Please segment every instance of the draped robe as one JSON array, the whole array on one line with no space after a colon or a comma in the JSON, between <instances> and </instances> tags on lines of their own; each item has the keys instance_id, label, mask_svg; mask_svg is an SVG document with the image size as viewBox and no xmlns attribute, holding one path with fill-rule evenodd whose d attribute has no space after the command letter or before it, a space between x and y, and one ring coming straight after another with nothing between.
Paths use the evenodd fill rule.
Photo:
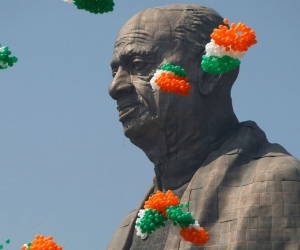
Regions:
<instances>
[{"instance_id":1,"label":"draped robe","mask_svg":"<svg viewBox=\"0 0 300 250\"><path fill-rule=\"evenodd\" d=\"M189 210L193 216L210 235L210 239L206 245L198 246L183 240L176 230L171 227L163 244L165 248L157 250L248 250L256 249L263 250L295 250L300 248L300 164L298 160L290 155L281 145L269 143L263 131L252 120L244 123L215 151L210 153L189 182L181 198L180 203L189 203ZM128 214L118 227L107 249L112 250L127 250L131 249L135 231L134 227L138 212L155 188L153 184L146 194L139 207ZM148 250L152 249L150 244Z\"/></svg>"}]
</instances>

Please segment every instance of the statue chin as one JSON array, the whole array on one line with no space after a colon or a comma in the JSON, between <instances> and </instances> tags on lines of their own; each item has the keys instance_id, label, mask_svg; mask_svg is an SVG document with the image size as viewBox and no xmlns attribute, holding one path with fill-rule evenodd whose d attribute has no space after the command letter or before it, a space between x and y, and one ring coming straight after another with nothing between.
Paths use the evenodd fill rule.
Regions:
<instances>
[{"instance_id":1,"label":"statue chin","mask_svg":"<svg viewBox=\"0 0 300 250\"><path fill-rule=\"evenodd\" d=\"M161 127L159 124L160 124L159 119L155 119L152 117L147 118L143 117L138 119L133 119L129 122L123 123L123 131L125 136L130 139L137 139L141 138L145 139L147 137L154 138Z\"/></svg>"},{"instance_id":2,"label":"statue chin","mask_svg":"<svg viewBox=\"0 0 300 250\"><path fill-rule=\"evenodd\" d=\"M125 136L130 139L134 139L134 138L138 137L139 134L141 134L141 130L142 130L140 126L136 125L133 122L132 124L124 126L123 124L123 131Z\"/></svg>"}]
</instances>

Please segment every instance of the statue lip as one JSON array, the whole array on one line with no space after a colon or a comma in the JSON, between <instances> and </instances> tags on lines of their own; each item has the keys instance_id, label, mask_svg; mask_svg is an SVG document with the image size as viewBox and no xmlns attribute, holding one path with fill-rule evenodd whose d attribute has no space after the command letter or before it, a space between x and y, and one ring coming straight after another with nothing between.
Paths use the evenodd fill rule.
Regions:
<instances>
[{"instance_id":1,"label":"statue lip","mask_svg":"<svg viewBox=\"0 0 300 250\"><path fill-rule=\"evenodd\" d=\"M139 102L127 102L129 103L125 103L117 107L117 108L119 111L119 121L123 122L127 120L127 119L131 119L134 117L138 116L140 112L140 110L139 108L141 103Z\"/></svg>"},{"instance_id":2,"label":"statue lip","mask_svg":"<svg viewBox=\"0 0 300 250\"><path fill-rule=\"evenodd\" d=\"M131 108L133 107L141 104L142 103L138 102L134 101L136 102L129 102L122 104L118 106L117 105L117 110L120 112L126 108L130 107Z\"/></svg>"}]
</instances>

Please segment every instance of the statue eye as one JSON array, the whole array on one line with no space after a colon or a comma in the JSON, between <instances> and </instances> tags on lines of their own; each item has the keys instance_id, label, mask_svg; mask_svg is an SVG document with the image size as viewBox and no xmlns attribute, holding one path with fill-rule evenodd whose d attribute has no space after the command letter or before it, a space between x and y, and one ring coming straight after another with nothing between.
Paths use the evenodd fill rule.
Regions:
<instances>
[{"instance_id":1,"label":"statue eye","mask_svg":"<svg viewBox=\"0 0 300 250\"><path fill-rule=\"evenodd\" d=\"M117 73L118 70L116 69L112 69L112 77L114 78Z\"/></svg>"},{"instance_id":2,"label":"statue eye","mask_svg":"<svg viewBox=\"0 0 300 250\"><path fill-rule=\"evenodd\" d=\"M133 71L134 70L141 70L145 68L146 64L147 63L140 59L135 59L132 63L131 67Z\"/></svg>"}]
</instances>

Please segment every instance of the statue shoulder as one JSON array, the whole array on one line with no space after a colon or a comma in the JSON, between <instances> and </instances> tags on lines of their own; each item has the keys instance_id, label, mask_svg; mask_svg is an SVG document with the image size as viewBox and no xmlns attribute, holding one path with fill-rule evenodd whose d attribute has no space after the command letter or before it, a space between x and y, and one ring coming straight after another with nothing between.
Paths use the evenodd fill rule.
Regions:
<instances>
[{"instance_id":1,"label":"statue shoulder","mask_svg":"<svg viewBox=\"0 0 300 250\"><path fill-rule=\"evenodd\" d=\"M130 247L131 243L131 237L133 232L132 232L134 228L133 223L135 223L136 218L138 211L139 208L137 208L133 210L124 218L115 232L107 248L107 250L116 250L127 249Z\"/></svg>"},{"instance_id":2,"label":"statue shoulder","mask_svg":"<svg viewBox=\"0 0 300 250\"><path fill-rule=\"evenodd\" d=\"M107 250L122 250L129 249L131 245L132 241L132 237L134 230L135 226L135 222L137 218L138 212L143 206L144 203L153 192L154 188L154 187L153 183L148 190L139 206L135 209L130 212L123 220L120 224L112 238L107 248Z\"/></svg>"},{"instance_id":3,"label":"statue shoulder","mask_svg":"<svg viewBox=\"0 0 300 250\"><path fill-rule=\"evenodd\" d=\"M300 162L294 157L290 155L286 154L281 154L276 156L265 157L259 160L258 159L258 164L256 167L255 180L258 181L300 181Z\"/></svg>"}]
</instances>

